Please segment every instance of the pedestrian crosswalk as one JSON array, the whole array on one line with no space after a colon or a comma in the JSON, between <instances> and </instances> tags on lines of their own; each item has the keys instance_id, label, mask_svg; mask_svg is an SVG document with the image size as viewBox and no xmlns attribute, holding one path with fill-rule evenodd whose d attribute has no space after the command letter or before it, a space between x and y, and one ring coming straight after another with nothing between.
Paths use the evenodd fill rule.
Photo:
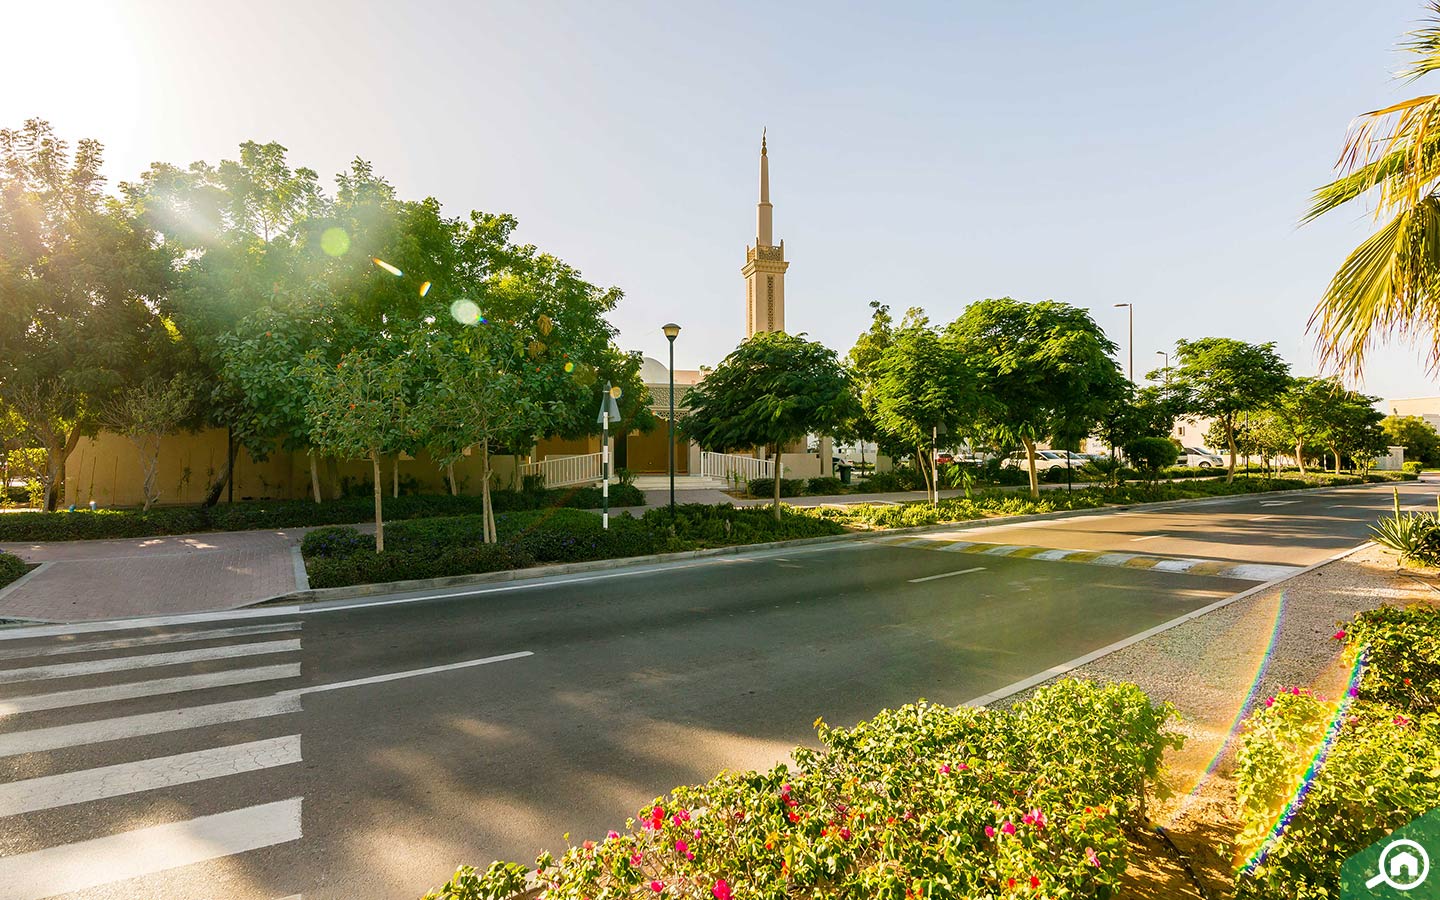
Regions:
<instances>
[{"instance_id":1,"label":"pedestrian crosswalk","mask_svg":"<svg viewBox=\"0 0 1440 900\"><path fill-rule=\"evenodd\" d=\"M298 620L229 627L104 629L13 640L0 636L0 900L40 900L52 897L156 897L174 871L297 841L302 837L302 797L270 775L302 763L300 724L301 624ZM231 784L249 778L245 791L207 791L199 804L194 789L207 784ZM261 899L294 894L301 885L280 885Z\"/></svg>"}]
</instances>

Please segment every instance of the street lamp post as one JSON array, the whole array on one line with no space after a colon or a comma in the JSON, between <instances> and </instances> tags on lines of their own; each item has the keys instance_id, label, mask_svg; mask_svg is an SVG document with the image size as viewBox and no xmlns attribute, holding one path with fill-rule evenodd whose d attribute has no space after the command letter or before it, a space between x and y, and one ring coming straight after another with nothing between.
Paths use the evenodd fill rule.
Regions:
<instances>
[{"instance_id":1,"label":"street lamp post","mask_svg":"<svg viewBox=\"0 0 1440 900\"><path fill-rule=\"evenodd\" d=\"M674 393L674 343L681 329L679 325L668 322L662 329L669 343L669 418L667 447L669 484L669 503L672 522L675 518L675 418Z\"/></svg>"},{"instance_id":2,"label":"street lamp post","mask_svg":"<svg viewBox=\"0 0 1440 900\"><path fill-rule=\"evenodd\" d=\"M1128 376L1129 380L1134 384L1134 312L1133 314L1134 307L1132 303L1118 303L1113 305L1117 308L1123 307L1128 309L1129 319Z\"/></svg>"},{"instance_id":3,"label":"street lamp post","mask_svg":"<svg viewBox=\"0 0 1440 900\"><path fill-rule=\"evenodd\" d=\"M1164 359L1164 383L1168 385L1170 374L1170 360L1168 352L1161 350L1157 350L1155 355L1161 355Z\"/></svg>"}]
</instances>

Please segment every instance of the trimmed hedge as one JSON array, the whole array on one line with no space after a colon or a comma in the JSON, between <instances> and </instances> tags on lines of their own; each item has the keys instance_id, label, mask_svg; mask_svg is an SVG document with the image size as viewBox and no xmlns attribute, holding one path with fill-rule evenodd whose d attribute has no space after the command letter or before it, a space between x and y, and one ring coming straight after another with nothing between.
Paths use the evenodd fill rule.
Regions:
<instances>
[{"instance_id":1,"label":"trimmed hedge","mask_svg":"<svg viewBox=\"0 0 1440 900\"><path fill-rule=\"evenodd\" d=\"M22 577L28 570L29 566L17 556L0 550L0 588Z\"/></svg>"},{"instance_id":2,"label":"trimmed hedge","mask_svg":"<svg viewBox=\"0 0 1440 900\"><path fill-rule=\"evenodd\" d=\"M317 504L308 500L252 501L210 507L160 507L147 512L129 509L46 513L40 512L8 513L0 517L0 541L54 541L127 538L214 531L218 532L350 524L374 520L373 498L366 496L332 500ZM469 495L419 494L383 498L383 509L386 522L481 513L482 497ZM542 491L492 491L492 506L498 512L555 508L600 509L603 495L596 487L546 489ZM611 507L644 506L644 493L632 485L611 485L610 502Z\"/></svg>"},{"instance_id":3,"label":"trimmed hedge","mask_svg":"<svg viewBox=\"0 0 1440 900\"><path fill-rule=\"evenodd\" d=\"M760 478L747 481L747 492L750 496L760 498L774 498L774 478ZM788 497L799 496L805 494L805 481L801 479L781 479L781 497Z\"/></svg>"},{"instance_id":4,"label":"trimmed hedge","mask_svg":"<svg viewBox=\"0 0 1440 900\"><path fill-rule=\"evenodd\" d=\"M1144 785L1158 776L1164 751L1181 743L1166 729L1175 712L1169 705L1153 706L1137 687L1066 680L1037 690L1033 697L1006 709L953 708L921 701L844 730L816 722L820 750L797 748L792 763L764 772L722 773L703 785L679 788L647 805L621 829L569 847L558 859L545 852L536 862L537 878L547 897L677 897L689 900L820 900L903 900L916 897L1113 897L1126 866L1125 825L1135 825ZM527 867L499 862L482 875L467 867L426 900L496 900L525 889Z\"/></svg>"},{"instance_id":5,"label":"trimmed hedge","mask_svg":"<svg viewBox=\"0 0 1440 900\"><path fill-rule=\"evenodd\" d=\"M778 524L771 509L688 504L677 507L673 521L668 508L649 510L640 520L626 515L612 518L610 530L604 530L600 517L588 512L564 509L499 514L496 518L497 544L485 545L482 516L446 517L405 521L386 526L386 551L376 555L373 536L350 526L320 528L306 535L300 546L313 589L490 572L548 563L562 563L649 555L659 552L810 537L844 533L843 526L785 509Z\"/></svg>"}]
</instances>

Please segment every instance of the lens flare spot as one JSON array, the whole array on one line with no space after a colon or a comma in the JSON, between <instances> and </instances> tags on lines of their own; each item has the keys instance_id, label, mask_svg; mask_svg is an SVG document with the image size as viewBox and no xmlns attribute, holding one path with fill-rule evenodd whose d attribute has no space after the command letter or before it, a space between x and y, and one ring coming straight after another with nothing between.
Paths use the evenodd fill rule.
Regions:
<instances>
[{"instance_id":1,"label":"lens flare spot","mask_svg":"<svg viewBox=\"0 0 1440 900\"><path fill-rule=\"evenodd\" d=\"M324 230L321 235L320 244L322 251L331 257L339 257L347 253L350 247L350 239L348 233L341 227L331 227Z\"/></svg>"},{"instance_id":2,"label":"lens flare spot","mask_svg":"<svg viewBox=\"0 0 1440 900\"><path fill-rule=\"evenodd\" d=\"M486 320L481 317L478 305L470 300L461 298L450 305L450 313L453 319L462 325L473 325L482 323Z\"/></svg>"},{"instance_id":3,"label":"lens flare spot","mask_svg":"<svg viewBox=\"0 0 1440 900\"><path fill-rule=\"evenodd\" d=\"M618 400L622 395L622 389L618 386L612 386L609 392L611 397Z\"/></svg>"},{"instance_id":4,"label":"lens flare spot","mask_svg":"<svg viewBox=\"0 0 1440 900\"><path fill-rule=\"evenodd\" d=\"M572 362L566 362L564 366L564 371L567 373L573 373L575 370L575 364Z\"/></svg>"},{"instance_id":5,"label":"lens flare spot","mask_svg":"<svg viewBox=\"0 0 1440 900\"><path fill-rule=\"evenodd\" d=\"M422 283L419 288L419 296L424 297L427 295L431 287L431 282L427 280Z\"/></svg>"},{"instance_id":6,"label":"lens flare spot","mask_svg":"<svg viewBox=\"0 0 1440 900\"><path fill-rule=\"evenodd\" d=\"M384 270L397 277L403 275L402 270L376 257L370 258L374 264Z\"/></svg>"}]
</instances>

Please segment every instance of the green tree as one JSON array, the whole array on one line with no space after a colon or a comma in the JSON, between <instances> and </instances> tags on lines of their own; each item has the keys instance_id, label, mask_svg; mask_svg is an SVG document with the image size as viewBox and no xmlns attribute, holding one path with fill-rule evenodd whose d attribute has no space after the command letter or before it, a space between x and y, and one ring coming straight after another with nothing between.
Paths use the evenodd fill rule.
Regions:
<instances>
[{"instance_id":1,"label":"green tree","mask_svg":"<svg viewBox=\"0 0 1440 900\"><path fill-rule=\"evenodd\" d=\"M1295 455L1300 474L1304 477L1308 449L1313 446L1325 427L1328 409L1344 394L1344 388L1332 379L1300 377L1292 380L1283 392L1278 395L1272 407L1277 426L1286 438L1287 446Z\"/></svg>"},{"instance_id":2,"label":"green tree","mask_svg":"<svg viewBox=\"0 0 1440 900\"><path fill-rule=\"evenodd\" d=\"M1289 383L1288 365L1275 352L1273 343L1251 344L1233 339L1212 337L1176 342L1176 361L1168 388L1180 408L1195 415L1213 417L1219 426L1219 435L1229 452L1226 482L1233 481L1238 449L1235 437L1237 424L1242 414L1263 409L1273 404Z\"/></svg>"},{"instance_id":3,"label":"green tree","mask_svg":"<svg viewBox=\"0 0 1440 900\"><path fill-rule=\"evenodd\" d=\"M1426 468L1440 466L1440 434L1421 416L1404 416L1392 415L1384 418L1380 423L1388 445L1405 447L1407 459L1420 460Z\"/></svg>"},{"instance_id":4,"label":"green tree","mask_svg":"<svg viewBox=\"0 0 1440 900\"><path fill-rule=\"evenodd\" d=\"M1161 470L1173 466L1178 458L1179 448L1169 438L1153 436L1134 437L1123 447L1125 454L1131 465L1141 473L1145 480L1152 484L1158 480Z\"/></svg>"},{"instance_id":5,"label":"green tree","mask_svg":"<svg viewBox=\"0 0 1440 900\"><path fill-rule=\"evenodd\" d=\"M1331 281L1310 320L1323 358L1349 374L1360 374L1367 351L1378 340L1394 336L1413 339L1428 347L1430 366L1440 365L1440 342L1433 339L1440 328L1440 168L1436 134L1440 132L1440 95L1423 95L1368 112L1353 121L1339 158L1337 178L1316 191L1305 222L1355 201L1370 197L1380 229L1348 255ZM1397 74L1402 79L1416 79L1440 70L1440 2L1430 1L1431 18L1400 47L1413 55Z\"/></svg>"},{"instance_id":6,"label":"green tree","mask_svg":"<svg viewBox=\"0 0 1440 900\"><path fill-rule=\"evenodd\" d=\"M935 432L953 435L967 431L976 419L979 400L975 388L975 378L954 346L942 339L923 317L907 317L907 323L895 333L893 342L884 350L874 367L877 376L871 389L872 415L878 433L886 435L889 440L914 452L917 466L928 488L937 488L932 442Z\"/></svg>"},{"instance_id":7,"label":"green tree","mask_svg":"<svg viewBox=\"0 0 1440 900\"><path fill-rule=\"evenodd\" d=\"M1349 457L1357 469L1367 469L1375 457L1385 451L1388 445L1386 434L1381 424L1385 416L1375 408L1381 398L1343 389L1327 407L1324 422L1318 440L1329 449L1335 459L1335 472L1340 472L1342 457Z\"/></svg>"},{"instance_id":8,"label":"green tree","mask_svg":"<svg viewBox=\"0 0 1440 900\"><path fill-rule=\"evenodd\" d=\"M127 438L135 446L141 467L143 509L149 511L160 495L156 482L161 441L165 435L177 430L191 418L200 387L191 374L180 373L167 380L151 379L137 385L107 402L98 412L97 420L107 429Z\"/></svg>"},{"instance_id":9,"label":"green tree","mask_svg":"<svg viewBox=\"0 0 1440 900\"><path fill-rule=\"evenodd\" d=\"M688 390L681 403L689 410L680 423L681 431L707 449L726 451L766 446L776 461L774 507L775 518L781 518L779 454L786 445L803 439L810 433L830 433L855 413L855 400L850 379L833 351L814 341L781 332L757 333L731 352L700 384Z\"/></svg>"},{"instance_id":10,"label":"green tree","mask_svg":"<svg viewBox=\"0 0 1440 900\"><path fill-rule=\"evenodd\" d=\"M101 144L91 140L78 141L73 151L44 120L29 120L19 129L0 129L0 397L24 421L28 440L45 451L44 509L56 509L66 461L82 437L95 431L97 410L126 387L128 378L152 355L166 353L173 340L170 324L158 313L170 285L170 256L141 224L104 192Z\"/></svg>"},{"instance_id":11,"label":"green tree","mask_svg":"<svg viewBox=\"0 0 1440 900\"><path fill-rule=\"evenodd\" d=\"M1160 386L1148 386L1138 389L1127 381L1120 386L1118 396L1103 410L1093 432L1112 449L1124 447L1128 442L1141 437L1167 437L1172 433L1178 413L1175 402Z\"/></svg>"},{"instance_id":12,"label":"green tree","mask_svg":"<svg viewBox=\"0 0 1440 900\"><path fill-rule=\"evenodd\" d=\"M316 353L295 373L306 381L310 392L306 410L312 444L323 452L347 459L371 458L372 462L377 554L384 551L384 531L382 510L381 457L407 436L406 383L407 361L399 356L387 355L373 347L348 351L333 366Z\"/></svg>"},{"instance_id":13,"label":"green tree","mask_svg":"<svg viewBox=\"0 0 1440 900\"><path fill-rule=\"evenodd\" d=\"M1065 440L1092 428L1123 393L1124 380L1112 356L1117 348L1085 310L1055 301L1029 303L1003 298L974 302L945 331L946 338L977 377L978 395L986 399L977 424L997 440L1013 445L1018 442L1026 449L1032 497L1040 496L1035 457L1036 443L1048 439Z\"/></svg>"}]
</instances>

